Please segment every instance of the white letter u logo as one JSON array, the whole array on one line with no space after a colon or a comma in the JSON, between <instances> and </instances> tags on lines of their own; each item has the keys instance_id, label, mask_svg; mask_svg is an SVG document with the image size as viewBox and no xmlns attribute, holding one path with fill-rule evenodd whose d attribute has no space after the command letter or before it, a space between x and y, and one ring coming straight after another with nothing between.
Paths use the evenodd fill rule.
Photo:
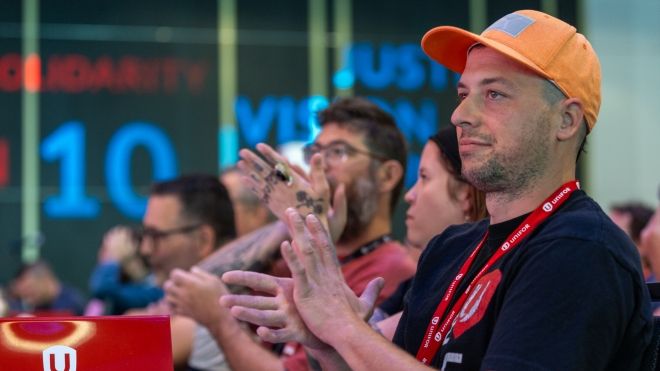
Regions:
<instances>
[{"instance_id":1,"label":"white letter u logo","mask_svg":"<svg viewBox=\"0 0 660 371\"><path fill-rule=\"evenodd\" d=\"M67 346L59 345L55 345L44 350L42 354L43 366L43 371L76 371L76 350Z\"/></svg>"}]
</instances>

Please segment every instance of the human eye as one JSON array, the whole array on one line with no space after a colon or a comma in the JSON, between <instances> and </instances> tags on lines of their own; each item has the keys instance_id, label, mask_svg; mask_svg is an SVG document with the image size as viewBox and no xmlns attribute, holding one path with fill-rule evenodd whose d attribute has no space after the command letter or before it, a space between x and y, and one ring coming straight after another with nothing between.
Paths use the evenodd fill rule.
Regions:
<instances>
[{"instance_id":1,"label":"human eye","mask_svg":"<svg viewBox=\"0 0 660 371\"><path fill-rule=\"evenodd\" d=\"M497 100L502 98L506 96L500 92L496 90L492 90L492 89L487 91L487 97L492 100Z\"/></svg>"},{"instance_id":2,"label":"human eye","mask_svg":"<svg viewBox=\"0 0 660 371\"><path fill-rule=\"evenodd\" d=\"M303 148L303 154L306 161L309 161L313 155L319 152L319 149L317 145L311 144L313 145L308 145L304 147Z\"/></svg>"},{"instance_id":3,"label":"human eye","mask_svg":"<svg viewBox=\"0 0 660 371\"><path fill-rule=\"evenodd\" d=\"M336 144L331 146L327 149L327 150L331 156L337 157L341 157L345 155L348 151L346 147L346 146L340 144Z\"/></svg>"},{"instance_id":4,"label":"human eye","mask_svg":"<svg viewBox=\"0 0 660 371\"><path fill-rule=\"evenodd\" d=\"M167 233L154 228L146 228L144 231L144 235L156 240L164 237Z\"/></svg>"}]
</instances>

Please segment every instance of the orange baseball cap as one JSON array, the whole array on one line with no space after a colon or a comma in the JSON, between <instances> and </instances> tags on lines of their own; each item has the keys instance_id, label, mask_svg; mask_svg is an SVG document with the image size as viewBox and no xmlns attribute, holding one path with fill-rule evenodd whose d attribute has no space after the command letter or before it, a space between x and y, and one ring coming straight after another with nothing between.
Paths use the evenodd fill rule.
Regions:
<instances>
[{"instance_id":1,"label":"orange baseball cap","mask_svg":"<svg viewBox=\"0 0 660 371\"><path fill-rule=\"evenodd\" d=\"M566 97L577 98L581 101L589 131L595 126L601 102L600 84L601 80L600 64L597 55L588 41L582 34L576 32L576 28L558 19L544 13L532 10L522 10L504 16L478 35L456 27L444 26L433 28L424 35L421 43L423 49L428 56L453 71L461 74L464 70L469 50L474 44L483 44L523 64L551 82L561 90Z\"/></svg>"}]
</instances>

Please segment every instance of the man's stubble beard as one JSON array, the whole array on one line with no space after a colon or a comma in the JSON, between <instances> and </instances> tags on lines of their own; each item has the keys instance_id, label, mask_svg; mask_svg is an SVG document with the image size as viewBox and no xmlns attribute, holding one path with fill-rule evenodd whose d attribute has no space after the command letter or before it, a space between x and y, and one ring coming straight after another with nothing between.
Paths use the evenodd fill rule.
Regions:
<instances>
[{"instance_id":1,"label":"man's stubble beard","mask_svg":"<svg viewBox=\"0 0 660 371\"><path fill-rule=\"evenodd\" d=\"M543 174L549 162L550 144L547 139L548 124L546 115L541 115L536 123L531 123L529 128L520 143L510 149L493 154L481 164L476 166L464 166L470 163L469 158L464 159L463 176L478 189L486 193L493 193L505 194L510 197L518 196L533 186L534 182Z\"/></svg>"}]
</instances>

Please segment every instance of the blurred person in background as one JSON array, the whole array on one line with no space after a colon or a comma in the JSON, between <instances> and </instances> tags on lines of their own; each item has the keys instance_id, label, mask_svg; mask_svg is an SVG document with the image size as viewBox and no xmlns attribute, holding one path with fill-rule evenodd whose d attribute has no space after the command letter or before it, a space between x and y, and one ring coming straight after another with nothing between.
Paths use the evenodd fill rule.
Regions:
<instances>
[{"instance_id":1,"label":"blurred person in background","mask_svg":"<svg viewBox=\"0 0 660 371\"><path fill-rule=\"evenodd\" d=\"M458 148L456 129L452 124L430 137L423 149L419 164L417 181L405 195L404 199L409 205L405 220L407 229L406 240L413 258L418 261L420 254L434 236L438 235L451 225L461 224L480 220L486 217L485 195L465 180L461 174L462 165ZM404 307L404 298L412 282L411 278L400 285L397 291L376 308L369 323L390 340L393 336L399 318Z\"/></svg>"},{"instance_id":2,"label":"blurred person in background","mask_svg":"<svg viewBox=\"0 0 660 371\"><path fill-rule=\"evenodd\" d=\"M0 287L0 317L2 317L6 316L9 312L9 306L5 292L5 289L2 287Z\"/></svg>"},{"instance_id":3,"label":"blurred person in background","mask_svg":"<svg viewBox=\"0 0 660 371\"><path fill-rule=\"evenodd\" d=\"M156 284L162 286L172 270L177 268L187 270L212 254L221 246L236 237L233 208L228 192L217 176L200 174L181 176L175 179L157 183L152 186L142 224L137 237L141 240L139 251L147 260L153 272ZM173 360L176 369L184 369L187 365L195 337L200 336L197 325L193 320L182 316L172 316L171 325ZM170 308L161 300L158 304L152 305L144 311L131 311L131 314L170 314Z\"/></svg>"},{"instance_id":4,"label":"blurred person in background","mask_svg":"<svg viewBox=\"0 0 660 371\"><path fill-rule=\"evenodd\" d=\"M405 220L407 229L406 239L407 245L417 249L417 256L426 247L433 236L439 234L451 225L480 220L487 216L484 194L468 183L461 174L462 165L458 149L456 129L453 125L449 125L430 137L423 149L419 164L417 181L405 195L404 199L409 205Z\"/></svg>"},{"instance_id":5,"label":"blurred person in background","mask_svg":"<svg viewBox=\"0 0 660 371\"><path fill-rule=\"evenodd\" d=\"M616 204L611 207L609 215L613 222L623 230L633 241L637 247L640 254L644 278L648 282L655 282L655 277L651 269L648 257L645 255L645 251L641 247L641 233L648 223L653 215L653 209L639 202L629 202L627 203Z\"/></svg>"},{"instance_id":6,"label":"blurred person in background","mask_svg":"<svg viewBox=\"0 0 660 371\"><path fill-rule=\"evenodd\" d=\"M640 246L641 254L647 258L650 268L652 274L655 278L660 277L660 189L659 187L658 194L659 202L650 220L643 229L640 234ZM660 315L656 310L655 315Z\"/></svg>"},{"instance_id":7,"label":"blurred person in background","mask_svg":"<svg viewBox=\"0 0 660 371\"><path fill-rule=\"evenodd\" d=\"M222 371L230 369L227 360L215 341L206 328L208 323L214 323L214 319L222 308L218 304L218 297L228 289L217 278L224 272L236 269L259 271L269 270L275 260L282 258L279 254L279 246L288 236L287 227L274 216L255 194L247 187L236 167L225 170L219 178L227 188L233 204L237 228L241 234L238 238L222 246L212 254L204 259L188 272L178 269L174 270L170 277L183 277L187 285L179 287L193 303L172 303L171 307L178 313L192 318L204 326L197 326L187 367L188 370ZM242 326L227 314L226 317L232 321L225 331L243 331ZM204 309L194 314L185 310L189 308ZM272 219L270 223L257 228L256 226ZM343 202L345 208L345 200L337 201L342 197L335 197L336 202ZM323 199L330 200L329 196L324 194ZM311 206L306 206L308 212L312 211ZM267 210L265 213L256 209ZM254 204L255 199L258 205Z\"/></svg>"},{"instance_id":8,"label":"blurred person in background","mask_svg":"<svg viewBox=\"0 0 660 371\"><path fill-rule=\"evenodd\" d=\"M48 264L41 260L33 263L24 264L19 270L11 284L10 289L12 298L10 302L10 310L15 313L42 315L83 315L85 301L79 291L72 287L61 282Z\"/></svg>"},{"instance_id":9,"label":"blurred person in background","mask_svg":"<svg viewBox=\"0 0 660 371\"><path fill-rule=\"evenodd\" d=\"M98 255L98 263L92 273L89 284L92 297L103 301L105 307L101 314L124 314L128 309L143 308L149 304L158 300L163 297L163 291L155 282L154 276L150 272L144 261L138 253L139 242L135 231L126 226L116 226L108 231L104 236Z\"/></svg>"},{"instance_id":10,"label":"blurred person in background","mask_svg":"<svg viewBox=\"0 0 660 371\"><path fill-rule=\"evenodd\" d=\"M363 98L344 98L336 101L318 115L322 130L313 143L306 147L305 156L312 168L308 179L271 148L263 144L256 146L261 155L242 149L240 166L245 175L246 186L254 190L277 217L284 220L284 209L294 206L301 215L312 213L326 217L328 213L329 197L301 186L302 183L329 183L327 192L336 198L345 191L347 208L345 228L338 228L327 220L325 225L336 238L342 273L353 291L359 294L369 289L366 284L374 277L385 276L385 288L374 300L380 302L393 293L401 282L412 276L416 265L403 247L391 238L391 217L403 187L406 159L406 144L392 117L373 103ZM218 296L228 291L217 277L195 270L188 272L175 270L166 286L166 296L181 312L201 319L210 329L232 368L239 370L308 370L307 356L301 346L293 341L284 347L281 358L260 346L251 337L255 335L241 329L225 308L218 306ZM211 293L207 302L202 303L197 300L203 292Z\"/></svg>"},{"instance_id":11,"label":"blurred person in background","mask_svg":"<svg viewBox=\"0 0 660 371\"><path fill-rule=\"evenodd\" d=\"M142 226L138 233L140 241L140 253L146 257L155 275L156 283L162 285L174 268L189 269L204 258L208 256L220 246L236 237L233 208L227 189L214 175L184 175L175 179L154 184L151 190Z\"/></svg>"},{"instance_id":12,"label":"blurred person in background","mask_svg":"<svg viewBox=\"0 0 660 371\"><path fill-rule=\"evenodd\" d=\"M231 167L224 170L220 176L220 180L227 189L233 206L236 231L237 236L241 237L266 225L275 221L276 219L266 206L262 204L258 197L242 182L240 170L236 167Z\"/></svg>"}]
</instances>

